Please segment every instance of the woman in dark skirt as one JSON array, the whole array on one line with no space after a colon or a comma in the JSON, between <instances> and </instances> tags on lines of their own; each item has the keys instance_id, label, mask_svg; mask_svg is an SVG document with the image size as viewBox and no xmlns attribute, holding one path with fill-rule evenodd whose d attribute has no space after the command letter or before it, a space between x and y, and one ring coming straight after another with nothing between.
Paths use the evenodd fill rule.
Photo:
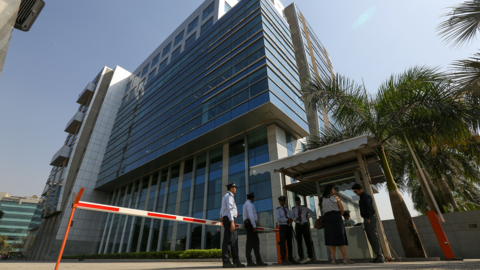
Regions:
<instances>
[{"instance_id":1,"label":"woman in dark skirt","mask_svg":"<svg viewBox=\"0 0 480 270\"><path fill-rule=\"evenodd\" d=\"M339 264L336 258L336 247L338 247L342 254L344 264L355 264L347 258L346 247L348 244L346 233L342 216L344 211L341 201L335 194L334 185L327 185L324 190L322 197L320 200L320 208L322 209L324 216L323 220L324 228L325 245L329 246L333 265Z\"/></svg>"}]
</instances>

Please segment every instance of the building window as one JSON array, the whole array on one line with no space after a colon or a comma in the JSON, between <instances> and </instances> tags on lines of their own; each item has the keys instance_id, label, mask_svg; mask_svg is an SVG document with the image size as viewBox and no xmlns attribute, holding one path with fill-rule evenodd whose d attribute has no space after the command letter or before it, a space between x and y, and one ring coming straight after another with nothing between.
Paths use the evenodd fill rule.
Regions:
<instances>
[{"instance_id":1,"label":"building window","mask_svg":"<svg viewBox=\"0 0 480 270\"><path fill-rule=\"evenodd\" d=\"M159 72L165 68L167 64L168 59L165 59L159 66L158 70Z\"/></svg>"},{"instance_id":2,"label":"building window","mask_svg":"<svg viewBox=\"0 0 480 270\"><path fill-rule=\"evenodd\" d=\"M194 33L186 40L185 44L185 48L186 48L193 43L196 39L196 32Z\"/></svg>"},{"instance_id":3,"label":"building window","mask_svg":"<svg viewBox=\"0 0 480 270\"><path fill-rule=\"evenodd\" d=\"M214 3L216 2L213 2L203 11L202 20L205 20L214 10Z\"/></svg>"},{"instance_id":4,"label":"building window","mask_svg":"<svg viewBox=\"0 0 480 270\"><path fill-rule=\"evenodd\" d=\"M159 60L160 54L160 53L158 54L153 59L151 65L152 68L155 67Z\"/></svg>"},{"instance_id":5,"label":"building window","mask_svg":"<svg viewBox=\"0 0 480 270\"><path fill-rule=\"evenodd\" d=\"M182 41L184 34L184 30L182 30L182 32L176 36L174 43L174 47L175 46L181 41Z\"/></svg>"},{"instance_id":6,"label":"building window","mask_svg":"<svg viewBox=\"0 0 480 270\"><path fill-rule=\"evenodd\" d=\"M164 57L170 52L171 46L171 42L163 49L162 56L163 57Z\"/></svg>"},{"instance_id":7,"label":"building window","mask_svg":"<svg viewBox=\"0 0 480 270\"><path fill-rule=\"evenodd\" d=\"M191 31L197 27L198 23L198 17L197 17L188 25L187 34L191 32Z\"/></svg>"},{"instance_id":8,"label":"building window","mask_svg":"<svg viewBox=\"0 0 480 270\"><path fill-rule=\"evenodd\" d=\"M155 69L149 74L147 82L149 82L155 77L156 73L156 69Z\"/></svg>"},{"instance_id":9,"label":"building window","mask_svg":"<svg viewBox=\"0 0 480 270\"><path fill-rule=\"evenodd\" d=\"M213 24L213 18L210 18L207 22L202 25L201 30L201 34L205 33Z\"/></svg>"},{"instance_id":10,"label":"building window","mask_svg":"<svg viewBox=\"0 0 480 270\"><path fill-rule=\"evenodd\" d=\"M151 64L147 64L143 69L142 72L141 77L143 77L148 72L149 66Z\"/></svg>"},{"instance_id":11,"label":"building window","mask_svg":"<svg viewBox=\"0 0 480 270\"><path fill-rule=\"evenodd\" d=\"M172 60L178 56L180 54L181 50L181 46L179 47L172 53L172 57L171 58Z\"/></svg>"},{"instance_id":12,"label":"building window","mask_svg":"<svg viewBox=\"0 0 480 270\"><path fill-rule=\"evenodd\" d=\"M231 10L231 6L226 2L225 3L225 8L224 9L226 13L230 10Z\"/></svg>"}]
</instances>

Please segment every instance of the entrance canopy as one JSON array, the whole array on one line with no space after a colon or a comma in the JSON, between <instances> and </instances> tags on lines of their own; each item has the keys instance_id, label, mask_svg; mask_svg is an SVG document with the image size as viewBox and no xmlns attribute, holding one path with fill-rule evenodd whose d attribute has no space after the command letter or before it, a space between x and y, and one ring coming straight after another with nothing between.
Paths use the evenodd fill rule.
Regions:
<instances>
[{"instance_id":1,"label":"entrance canopy","mask_svg":"<svg viewBox=\"0 0 480 270\"><path fill-rule=\"evenodd\" d=\"M364 158L372 184L376 184L385 182L385 178L383 173L378 164L378 158L374 150L379 144L378 140L373 136L369 135L364 135L326 146L311 150L298 154L255 166L251 167L250 175L262 174L267 172L282 173L300 182L298 182L286 185L286 189L299 195L306 196L312 196L317 195L317 182L323 185L329 183L334 183L341 186L341 182L350 183L355 180L355 172L360 171L359 155ZM349 189L350 185L345 185L345 189Z\"/></svg>"}]
</instances>

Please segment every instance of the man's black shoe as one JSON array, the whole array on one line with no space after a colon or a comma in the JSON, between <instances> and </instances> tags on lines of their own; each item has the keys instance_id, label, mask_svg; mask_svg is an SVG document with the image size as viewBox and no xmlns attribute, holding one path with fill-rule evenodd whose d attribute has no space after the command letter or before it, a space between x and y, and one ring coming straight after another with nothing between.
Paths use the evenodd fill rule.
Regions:
<instances>
[{"instance_id":1,"label":"man's black shoe","mask_svg":"<svg viewBox=\"0 0 480 270\"><path fill-rule=\"evenodd\" d=\"M384 263L384 260L382 259L375 259L375 260L371 262L373 263Z\"/></svg>"},{"instance_id":2,"label":"man's black shoe","mask_svg":"<svg viewBox=\"0 0 480 270\"><path fill-rule=\"evenodd\" d=\"M291 262L290 260L291 264L300 264L300 262L295 260L291 260Z\"/></svg>"},{"instance_id":3,"label":"man's black shoe","mask_svg":"<svg viewBox=\"0 0 480 270\"><path fill-rule=\"evenodd\" d=\"M253 262L248 262L247 265L249 267L255 267L258 265Z\"/></svg>"},{"instance_id":4,"label":"man's black shoe","mask_svg":"<svg viewBox=\"0 0 480 270\"><path fill-rule=\"evenodd\" d=\"M288 261L284 261L283 260L282 265L291 265L292 263Z\"/></svg>"},{"instance_id":5,"label":"man's black shoe","mask_svg":"<svg viewBox=\"0 0 480 270\"><path fill-rule=\"evenodd\" d=\"M229 262L227 263L223 263L223 267L221 268L236 268L234 265Z\"/></svg>"},{"instance_id":6,"label":"man's black shoe","mask_svg":"<svg viewBox=\"0 0 480 270\"><path fill-rule=\"evenodd\" d=\"M268 264L261 261L259 261L255 264L258 266L268 266Z\"/></svg>"},{"instance_id":7,"label":"man's black shoe","mask_svg":"<svg viewBox=\"0 0 480 270\"><path fill-rule=\"evenodd\" d=\"M239 262L234 264L235 268L244 268L245 266L245 265Z\"/></svg>"}]
</instances>

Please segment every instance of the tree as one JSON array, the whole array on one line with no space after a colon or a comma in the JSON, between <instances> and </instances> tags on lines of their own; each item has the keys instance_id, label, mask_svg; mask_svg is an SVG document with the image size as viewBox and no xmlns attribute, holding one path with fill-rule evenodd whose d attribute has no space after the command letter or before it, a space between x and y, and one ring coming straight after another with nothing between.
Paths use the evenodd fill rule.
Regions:
<instances>
[{"instance_id":1,"label":"tree","mask_svg":"<svg viewBox=\"0 0 480 270\"><path fill-rule=\"evenodd\" d=\"M4 214L4 212L2 211L0 211L0 219L2 219Z\"/></svg>"},{"instance_id":2,"label":"tree","mask_svg":"<svg viewBox=\"0 0 480 270\"><path fill-rule=\"evenodd\" d=\"M337 75L332 78L326 77L308 80L302 88L303 100L315 108L326 105L337 127L327 131L321 131L319 135L312 139L308 146L327 144L341 140L365 134L372 134L379 140L380 146L377 151L386 180L393 212L406 257L422 257L426 256L415 226L395 181L388 160L389 152L386 146L393 145L399 146L406 138L413 143L423 143L428 145L461 142L470 135L469 125L473 118L471 108L454 97L455 93L447 79L435 69L424 67L414 67L398 75L393 75L382 84L375 96L368 95L365 88L343 76Z\"/></svg>"},{"instance_id":3,"label":"tree","mask_svg":"<svg viewBox=\"0 0 480 270\"><path fill-rule=\"evenodd\" d=\"M444 15L447 19L438 25L437 30L439 35L447 43L451 43L453 46L460 47L471 41L476 37L477 33L480 29L480 1L475 0L473 1L466 1L460 4ZM453 71L450 78L457 83L458 91L458 96L476 104L476 106L480 106L480 53L476 53L471 58L464 60L458 60L453 63ZM480 119L475 119L472 123L472 128L478 135L478 129L480 129Z\"/></svg>"},{"instance_id":4,"label":"tree","mask_svg":"<svg viewBox=\"0 0 480 270\"><path fill-rule=\"evenodd\" d=\"M442 209L453 209L460 210L457 199L478 204L476 200L472 200L471 194L475 194L479 193L478 186L480 182L480 171L478 170L480 162L480 140L474 136L467 143L454 147L430 146L422 144L413 146L420 160L424 161L424 166L431 177L431 189L440 191L439 205L443 205ZM418 181L418 176L414 165L408 153L401 147L389 147L390 153L390 162L393 174L395 179L401 179L399 185L411 193L415 208L419 212L425 213L427 204L426 199Z\"/></svg>"},{"instance_id":5,"label":"tree","mask_svg":"<svg viewBox=\"0 0 480 270\"><path fill-rule=\"evenodd\" d=\"M0 235L0 253L5 254L9 253L12 249L11 245L7 243L8 237L3 235Z\"/></svg>"}]
</instances>

